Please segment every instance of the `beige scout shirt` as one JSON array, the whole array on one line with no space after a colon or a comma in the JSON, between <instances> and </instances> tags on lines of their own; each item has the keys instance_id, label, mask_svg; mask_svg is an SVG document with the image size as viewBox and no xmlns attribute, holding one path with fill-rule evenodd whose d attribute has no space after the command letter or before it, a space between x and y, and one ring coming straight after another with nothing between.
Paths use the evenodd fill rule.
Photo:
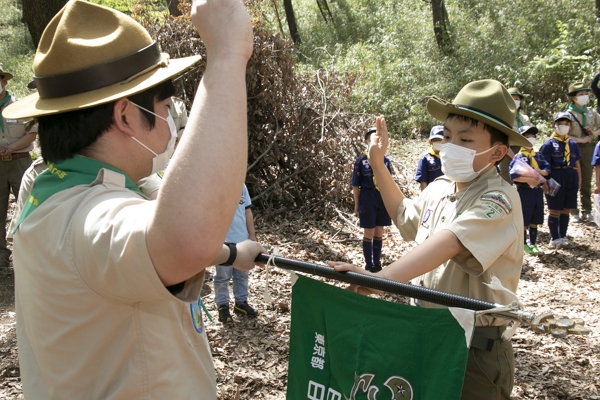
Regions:
<instances>
[{"instance_id":1,"label":"beige scout shirt","mask_svg":"<svg viewBox=\"0 0 600 400\"><path fill-rule=\"evenodd\" d=\"M43 203L22 222L14 236L15 295L20 366L25 399L217 399L214 369L206 336L201 324L193 325L191 303L196 301L200 293L203 273L186 281L183 292L174 297L162 284L155 271L146 246L146 227L156 204L125 188L124 175L102 169L92 186L82 185L57 193Z\"/></svg>"},{"instance_id":2,"label":"beige scout shirt","mask_svg":"<svg viewBox=\"0 0 600 400\"><path fill-rule=\"evenodd\" d=\"M568 111L574 116L569 133L569 137L570 136L577 138L583 138L589 134L583 132L579 124L583 124L584 119L582 114L573 110ZM600 115L595 109L591 107L587 107L586 123L584 127L586 126L590 127L594 130L594 128L600 127ZM575 119L576 117L579 123Z\"/></svg>"},{"instance_id":3,"label":"beige scout shirt","mask_svg":"<svg viewBox=\"0 0 600 400\"><path fill-rule=\"evenodd\" d=\"M514 301L505 293L494 291L483 283L491 283L491 277L496 276L506 288L516 293L523 260L523 220L520 200L517 192L497 174L493 167L469 187L455 193L455 183L444 176L434 181L414 200L404 199L398 209L396 224L404 240L414 240L419 244L438 231L446 229L454 233L467 250L432 271L414 280L425 287L498 304L507 305ZM505 320L482 316L477 319L476 326L505 325ZM442 306L426 302L419 302L424 307L441 308Z\"/></svg>"},{"instance_id":4,"label":"beige scout shirt","mask_svg":"<svg viewBox=\"0 0 600 400\"><path fill-rule=\"evenodd\" d=\"M33 134L38 132L37 123L34 123L32 119L20 119L14 120L8 119L4 119L4 117L0 116L4 121L4 131L0 130L0 145L4 145L7 146L17 141L27 134ZM28 152L33 151L33 142L26 147L15 151L15 153ZM11 96L11 100L4 106L0 110L0 114L3 109L18 100L15 97Z\"/></svg>"},{"instance_id":5,"label":"beige scout shirt","mask_svg":"<svg viewBox=\"0 0 600 400\"><path fill-rule=\"evenodd\" d=\"M519 127L524 126L530 126L532 125L530 119L527 115L519 113L515 119L514 123L513 124L513 130L517 131Z\"/></svg>"}]
</instances>

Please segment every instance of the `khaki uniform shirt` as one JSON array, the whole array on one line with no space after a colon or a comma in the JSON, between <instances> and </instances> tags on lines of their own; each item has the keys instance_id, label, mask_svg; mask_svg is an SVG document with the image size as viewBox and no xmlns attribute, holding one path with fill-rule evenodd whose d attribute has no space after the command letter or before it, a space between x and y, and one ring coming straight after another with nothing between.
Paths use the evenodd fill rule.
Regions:
<instances>
[{"instance_id":1,"label":"khaki uniform shirt","mask_svg":"<svg viewBox=\"0 0 600 400\"><path fill-rule=\"evenodd\" d=\"M37 132L37 124L31 119L16 119L18 120L5 119L2 116L4 124L4 131L0 130L0 145L9 145L17 141L27 134L33 134ZM19 152L29 152L33 150L33 142L26 147L15 151L15 153ZM0 110L0 115L4 108L18 100L12 96L6 105L3 106Z\"/></svg>"},{"instance_id":2,"label":"khaki uniform shirt","mask_svg":"<svg viewBox=\"0 0 600 400\"><path fill-rule=\"evenodd\" d=\"M182 292L174 296L163 285L155 271L146 246L146 228L156 204L125 188L124 175L103 169L94 183L74 187L55 194L43 203L22 222L14 236L15 294L19 356L24 396L28 399L216 399L216 384L213 364L201 317L194 306L201 290L203 273L186 281Z\"/></svg>"},{"instance_id":3,"label":"khaki uniform shirt","mask_svg":"<svg viewBox=\"0 0 600 400\"><path fill-rule=\"evenodd\" d=\"M412 282L428 288L452 293L493 303L507 305L514 301L507 294L491 290L485 283L491 283L491 276L496 276L505 288L516 293L523 260L523 220L520 200L517 191L500 177L493 167L469 187L455 193L455 183L443 175L433 182L414 200L404 199L398 208L396 224L404 240L414 240L418 245L443 228L453 232L467 250ZM506 320L483 316L477 319L476 326L505 325ZM444 307L432 303L420 302L423 307L440 308Z\"/></svg>"},{"instance_id":4,"label":"khaki uniform shirt","mask_svg":"<svg viewBox=\"0 0 600 400\"><path fill-rule=\"evenodd\" d=\"M585 132L583 132L581 128L580 123L583 124L584 119L582 114L573 110L567 111L574 116L569 133L569 136L577 138L583 138L589 135ZM600 127L600 115L595 109L591 107L587 107L586 123L585 126L590 127L594 130L594 128ZM579 123L575 119L576 117Z\"/></svg>"}]
</instances>

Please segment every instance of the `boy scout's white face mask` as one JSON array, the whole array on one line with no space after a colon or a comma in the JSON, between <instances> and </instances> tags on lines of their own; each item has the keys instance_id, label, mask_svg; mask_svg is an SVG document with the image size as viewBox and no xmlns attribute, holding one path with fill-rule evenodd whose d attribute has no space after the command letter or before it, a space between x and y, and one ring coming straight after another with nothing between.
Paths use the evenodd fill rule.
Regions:
<instances>
[{"instance_id":1,"label":"boy scout's white face mask","mask_svg":"<svg viewBox=\"0 0 600 400\"><path fill-rule=\"evenodd\" d=\"M494 146L489 149L479 153L475 150L450 143L441 144L440 154L440 158L442 166L442 170L447 177L455 182L463 183L464 182L469 182L475 179L480 173L491 165L491 163L489 163L480 170L475 172L473 169L473 164L475 156L484 154L492 150L498 146Z\"/></svg>"},{"instance_id":2,"label":"boy scout's white face mask","mask_svg":"<svg viewBox=\"0 0 600 400\"><path fill-rule=\"evenodd\" d=\"M555 128L556 133L561 136L564 136L568 134L570 129L570 126L566 125L556 125Z\"/></svg>"},{"instance_id":3,"label":"boy scout's white face mask","mask_svg":"<svg viewBox=\"0 0 600 400\"><path fill-rule=\"evenodd\" d=\"M575 101L578 106L584 106L588 104L589 100L589 95L581 95L575 97Z\"/></svg>"},{"instance_id":4,"label":"boy scout's white face mask","mask_svg":"<svg viewBox=\"0 0 600 400\"><path fill-rule=\"evenodd\" d=\"M514 101L516 105L517 111L520 107L520 105L521 101L519 100L514 100Z\"/></svg>"},{"instance_id":5,"label":"boy scout's white face mask","mask_svg":"<svg viewBox=\"0 0 600 400\"><path fill-rule=\"evenodd\" d=\"M2 82L0 80L0 94L3 90L4 92L4 86Z\"/></svg>"},{"instance_id":6,"label":"boy scout's white face mask","mask_svg":"<svg viewBox=\"0 0 600 400\"><path fill-rule=\"evenodd\" d=\"M159 172L165 168L174 152L177 136L177 132L175 124L171 114L169 113L167 118L163 118L163 117L132 102L132 104L141 109L156 116L157 117L167 122L171 135L166 148L162 153L158 154L134 137L131 138L149 151L154 155L152 162L152 170L150 174L151 175Z\"/></svg>"}]
</instances>

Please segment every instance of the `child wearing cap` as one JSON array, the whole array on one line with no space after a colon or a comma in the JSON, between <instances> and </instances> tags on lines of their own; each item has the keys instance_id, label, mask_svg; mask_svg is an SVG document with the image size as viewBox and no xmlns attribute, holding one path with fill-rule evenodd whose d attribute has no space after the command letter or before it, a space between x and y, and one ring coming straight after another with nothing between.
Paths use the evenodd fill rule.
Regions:
<instances>
[{"instance_id":1,"label":"child wearing cap","mask_svg":"<svg viewBox=\"0 0 600 400\"><path fill-rule=\"evenodd\" d=\"M591 163L594 146L592 143L593 136L600 134L600 115L593 107L587 107L589 100L589 88L585 82L577 82L570 85L567 93L570 103L567 110L572 118L569 134L569 138L577 144L581 156L580 183L579 189L581 206L581 214L580 214L576 203L571 212L574 222L586 221L590 219L591 207L591 190L592 168Z\"/></svg>"},{"instance_id":2,"label":"child wearing cap","mask_svg":"<svg viewBox=\"0 0 600 400\"><path fill-rule=\"evenodd\" d=\"M543 190L538 181L530 177L521 176L516 173L511 173L510 178L516 186L521 202L524 225L524 253L538 255L540 251L536 244L538 229L538 225L542 224L544 217L544 205ZM537 127L533 126L523 126L518 129L519 133L532 144L526 147L521 147L509 165L509 171L512 171L515 163L519 160L525 162L541 175L545 177L550 174L550 167L541 154L535 152L533 148L536 143L536 135L538 131ZM526 242L529 237L529 244Z\"/></svg>"},{"instance_id":3,"label":"child wearing cap","mask_svg":"<svg viewBox=\"0 0 600 400\"><path fill-rule=\"evenodd\" d=\"M523 147L530 146L529 142L511 128L516 115L515 102L501 83L492 79L468 83L457 95L452 103L433 97L427 102L427 109L434 118L444 122L444 134L440 154L444 175L433 182L415 199L407 199L387 171L383 157L388 145L387 128L383 117L377 118L377 131L371 139L369 158L386 207L404 239L415 241L417 246L401 258L385 268L379 275L385 278L405 282L418 278L413 282L428 288L479 299L498 304L510 304L516 297L505 291L494 291L486 285L496 276L504 287L515 294L518 285L523 259L523 219L518 192L497 174L495 166L506 154L509 143ZM504 334L508 322L502 318L479 315L476 319L474 334L469 353L463 386L462 398L471 400L510 399L514 378L514 356L510 339ZM337 271L369 273L351 264L330 262ZM357 286L350 288L364 295L378 292L366 287ZM420 301L422 307L441 307L432 303Z\"/></svg>"},{"instance_id":4,"label":"child wearing cap","mask_svg":"<svg viewBox=\"0 0 600 400\"><path fill-rule=\"evenodd\" d=\"M359 217L360 225L364 230L362 245L363 253L365 260L365 270L373 272L377 272L382 269L380 260L383 242L383 238L384 226L391 226L391 219L386 210L369 162L367 149L363 154L357 158L354 164L352 179L353 196L355 205L354 210L355 214ZM364 138L364 142L368 145L371 134L375 132L377 128L369 128L365 133ZM391 165L388 158L384 155L384 163L387 170L392 173Z\"/></svg>"},{"instance_id":5,"label":"child wearing cap","mask_svg":"<svg viewBox=\"0 0 600 400\"><path fill-rule=\"evenodd\" d=\"M428 141L431 147L430 151L422 156L419 161L416 172L415 181L419 182L421 191L423 191L428 185L430 183L438 177L443 175L439 153L441 142L443 138L443 125L437 125L431 129Z\"/></svg>"},{"instance_id":6,"label":"child wearing cap","mask_svg":"<svg viewBox=\"0 0 600 400\"><path fill-rule=\"evenodd\" d=\"M553 127L554 131L550 138L541 146L540 151L546 161L550 166L550 176L561 185L555 196L546 195L548 211L548 227L551 235L550 248L566 247L569 243L566 236L570 217L569 211L577 207L577 193L581 183L580 162L581 156L577 144L570 138L569 133L572 126L572 115L568 112L559 112L554 116Z\"/></svg>"}]
</instances>

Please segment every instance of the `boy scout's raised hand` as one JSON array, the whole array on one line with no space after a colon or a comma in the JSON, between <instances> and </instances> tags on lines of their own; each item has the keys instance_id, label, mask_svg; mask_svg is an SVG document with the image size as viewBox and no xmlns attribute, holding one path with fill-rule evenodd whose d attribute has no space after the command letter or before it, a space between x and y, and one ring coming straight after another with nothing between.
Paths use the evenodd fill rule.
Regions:
<instances>
[{"instance_id":1,"label":"boy scout's raised hand","mask_svg":"<svg viewBox=\"0 0 600 400\"><path fill-rule=\"evenodd\" d=\"M369 161L373 166L373 163L383 163L384 157L386 153L389 142L389 137L385 120L384 116L380 116L376 118L376 132L373 134L371 134L369 148Z\"/></svg>"},{"instance_id":2,"label":"boy scout's raised hand","mask_svg":"<svg viewBox=\"0 0 600 400\"><path fill-rule=\"evenodd\" d=\"M191 18L207 49L207 58L226 57L224 58L238 57L245 64L252 53L253 43L253 34L249 16L242 0L193 0L191 11Z\"/></svg>"}]
</instances>

